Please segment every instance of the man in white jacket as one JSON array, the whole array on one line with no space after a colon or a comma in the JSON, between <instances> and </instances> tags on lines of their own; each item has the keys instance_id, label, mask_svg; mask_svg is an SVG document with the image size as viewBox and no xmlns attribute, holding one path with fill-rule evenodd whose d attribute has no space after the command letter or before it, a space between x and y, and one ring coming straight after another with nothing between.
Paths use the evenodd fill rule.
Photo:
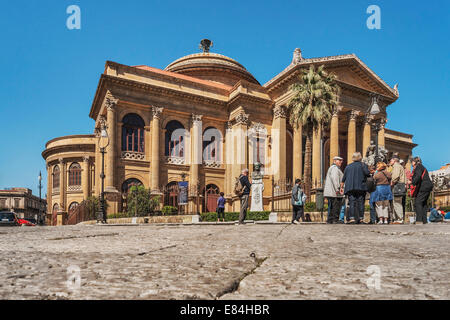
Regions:
<instances>
[{"instance_id":1,"label":"man in white jacket","mask_svg":"<svg viewBox=\"0 0 450 320\"><path fill-rule=\"evenodd\" d=\"M343 223L339 219L339 215L342 205L342 201L343 195L342 191L340 187L343 177L343 173L340 168L343 162L343 158L337 156L333 158L333 163L328 170L327 175L325 180L324 195L328 200L329 211L330 213L327 219L327 223L331 224L336 223Z\"/></svg>"}]
</instances>

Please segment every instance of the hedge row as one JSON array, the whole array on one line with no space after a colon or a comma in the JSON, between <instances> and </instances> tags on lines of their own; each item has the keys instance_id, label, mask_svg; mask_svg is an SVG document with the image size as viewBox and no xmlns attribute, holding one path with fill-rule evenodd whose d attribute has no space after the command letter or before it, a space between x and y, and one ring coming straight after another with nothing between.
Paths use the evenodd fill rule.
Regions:
<instances>
[{"instance_id":1,"label":"hedge row","mask_svg":"<svg viewBox=\"0 0 450 320\"><path fill-rule=\"evenodd\" d=\"M269 211L259 212L250 212L248 211L246 216L246 220L252 220L256 221L267 220L269 219L270 212ZM201 221L206 222L213 222L217 221L219 215L215 212L209 212L207 213L201 213ZM225 212L224 215L227 222L240 220L239 219L239 212Z\"/></svg>"}]
</instances>

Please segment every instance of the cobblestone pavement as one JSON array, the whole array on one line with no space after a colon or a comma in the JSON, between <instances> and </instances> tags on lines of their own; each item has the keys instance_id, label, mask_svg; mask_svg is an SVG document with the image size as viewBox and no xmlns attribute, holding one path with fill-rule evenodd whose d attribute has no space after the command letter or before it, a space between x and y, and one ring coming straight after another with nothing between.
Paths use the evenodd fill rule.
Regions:
<instances>
[{"instance_id":1,"label":"cobblestone pavement","mask_svg":"<svg viewBox=\"0 0 450 320\"><path fill-rule=\"evenodd\" d=\"M159 226L155 225L135 226L80 226L20 228L0 228L0 299L382 299L450 299L450 224L372 226L368 225L298 225L282 224L272 225L250 224L245 226L221 225ZM67 271L70 266L79 266L81 283L78 289L76 276ZM366 273L370 265L381 272L378 283L375 273ZM373 287L379 283L379 290Z\"/></svg>"}]
</instances>

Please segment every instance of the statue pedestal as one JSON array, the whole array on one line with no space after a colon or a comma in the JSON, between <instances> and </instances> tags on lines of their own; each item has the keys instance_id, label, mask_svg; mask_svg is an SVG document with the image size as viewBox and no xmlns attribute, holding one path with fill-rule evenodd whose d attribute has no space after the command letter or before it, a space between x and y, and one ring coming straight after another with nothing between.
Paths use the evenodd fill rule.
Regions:
<instances>
[{"instance_id":1,"label":"statue pedestal","mask_svg":"<svg viewBox=\"0 0 450 320\"><path fill-rule=\"evenodd\" d=\"M253 178L252 180L251 193L251 200L250 211L253 212L259 212L264 211L263 202L263 194L264 186L263 181L261 176L261 178L257 177L259 178Z\"/></svg>"}]
</instances>

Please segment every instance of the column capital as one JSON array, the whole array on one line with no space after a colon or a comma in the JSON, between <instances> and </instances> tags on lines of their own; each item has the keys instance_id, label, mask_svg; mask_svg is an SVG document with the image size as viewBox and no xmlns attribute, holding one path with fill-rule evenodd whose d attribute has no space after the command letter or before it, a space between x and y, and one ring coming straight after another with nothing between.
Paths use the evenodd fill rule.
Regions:
<instances>
[{"instance_id":1,"label":"column capital","mask_svg":"<svg viewBox=\"0 0 450 320\"><path fill-rule=\"evenodd\" d=\"M115 108L118 102L118 99L113 96L110 91L108 91L105 97L105 107L106 107L108 111L114 111Z\"/></svg>"},{"instance_id":2,"label":"column capital","mask_svg":"<svg viewBox=\"0 0 450 320\"><path fill-rule=\"evenodd\" d=\"M370 114L365 114L364 119L364 123L365 125L369 125L373 122L374 118L374 116Z\"/></svg>"},{"instance_id":3,"label":"column capital","mask_svg":"<svg viewBox=\"0 0 450 320\"><path fill-rule=\"evenodd\" d=\"M58 160L59 164L64 165L65 163L64 159L62 158L58 158Z\"/></svg>"},{"instance_id":4,"label":"column capital","mask_svg":"<svg viewBox=\"0 0 450 320\"><path fill-rule=\"evenodd\" d=\"M226 130L232 130L233 124L233 122L231 121L227 121L226 124Z\"/></svg>"},{"instance_id":5,"label":"column capital","mask_svg":"<svg viewBox=\"0 0 450 320\"><path fill-rule=\"evenodd\" d=\"M276 106L275 106L273 110L274 118L275 119L282 118L286 118L287 116L287 112L285 107L280 105Z\"/></svg>"},{"instance_id":6,"label":"column capital","mask_svg":"<svg viewBox=\"0 0 450 320\"><path fill-rule=\"evenodd\" d=\"M161 117L161 115L164 109L163 107L152 106L152 112L153 118L157 118L160 119Z\"/></svg>"},{"instance_id":7,"label":"column capital","mask_svg":"<svg viewBox=\"0 0 450 320\"><path fill-rule=\"evenodd\" d=\"M352 110L348 113L348 117L349 121L355 121L358 116L359 116L360 112L356 110Z\"/></svg>"},{"instance_id":8,"label":"column capital","mask_svg":"<svg viewBox=\"0 0 450 320\"><path fill-rule=\"evenodd\" d=\"M88 163L89 163L90 157L88 156L83 156L83 162Z\"/></svg>"},{"instance_id":9,"label":"column capital","mask_svg":"<svg viewBox=\"0 0 450 320\"><path fill-rule=\"evenodd\" d=\"M242 112L237 115L235 119L235 124L237 125L241 124L244 125L248 125L249 123L249 114L246 114Z\"/></svg>"},{"instance_id":10,"label":"column capital","mask_svg":"<svg viewBox=\"0 0 450 320\"><path fill-rule=\"evenodd\" d=\"M200 115L192 114L191 119L192 119L192 123L195 124L202 121L202 119L203 115Z\"/></svg>"},{"instance_id":11,"label":"column capital","mask_svg":"<svg viewBox=\"0 0 450 320\"><path fill-rule=\"evenodd\" d=\"M333 106L332 113L332 117L337 117L342 110L342 106L335 106L334 108Z\"/></svg>"}]
</instances>

